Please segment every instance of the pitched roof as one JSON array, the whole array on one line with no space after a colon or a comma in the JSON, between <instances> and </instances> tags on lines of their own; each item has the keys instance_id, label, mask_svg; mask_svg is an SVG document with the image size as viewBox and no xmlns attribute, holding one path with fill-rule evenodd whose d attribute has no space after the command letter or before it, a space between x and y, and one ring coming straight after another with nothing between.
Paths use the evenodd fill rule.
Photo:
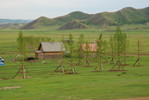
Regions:
<instances>
[{"instance_id":1,"label":"pitched roof","mask_svg":"<svg viewBox=\"0 0 149 100\"><path fill-rule=\"evenodd\" d=\"M97 51L97 44L88 44L89 50L94 52ZM86 44L82 44L82 47L83 51L86 51L86 47L87 49Z\"/></svg>"},{"instance_id":2,"label":"pitched roof","mask_svg":"<svg viewBox=\"0 0 149 100\"><path fill-rule=\"evenodd\" d=\"M65 50L64 46L62 42L41 42L39 47L38 50L40 50L44 52L58 52L65 51Z\"/></svg>"}]
</instances>

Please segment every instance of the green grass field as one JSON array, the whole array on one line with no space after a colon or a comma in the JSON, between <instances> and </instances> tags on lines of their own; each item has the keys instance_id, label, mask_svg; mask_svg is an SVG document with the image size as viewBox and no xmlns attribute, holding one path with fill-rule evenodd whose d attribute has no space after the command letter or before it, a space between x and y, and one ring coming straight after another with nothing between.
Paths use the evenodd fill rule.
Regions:
<instances>
[{"instance_id":1,"label":"green grass field","mask_svg":"<svg viewBox=\"0 0 149 100\"><path fill-rule=\"evenodd\" d=\"M45 37L50 37L52 40L57 41L61 41L61 40L63 36L66 40L69 36L69 34L72 34L75 41L78 41L78 36L79 38L80 34L84 34L85 38L86 41L93 42L97 39L98 39L98 37L102 32L103 36L103 39L107 40L108 43L110 35L114 34L114 31L103 31L96 29L91 29L89 30L70 30L66 31L52 30L24 30L22 31L25 37L26 36L35 36L40 37L38 36ZM128 53L135 54L137 53L137 45L138 35L140 39L141 53L142 54L149 54L149 44L148 40L149 36L149 30L147 29L143 29L141 30L126 31L122 31L127 34L129 40L129 44ZM16 48L16 39L20 30L0 30L0 49L1 53L5 53L5 51L17 51Z\"/></svg>"},{"instance_id":2,"label":"green grass field","mask_svg":"<svg viewBox=\"0 0 149 100\"><path fill-rule=\"evenodd\" d=\"M55 61L47 60L47 64L43 64L40 60L38 62L34 63L27 63L26 61L25 65L28 69L29 71L28 75L32 77L28 79L16 79L0 80L0 87L9 87L18 86L22 87L17 89L0 90L0 99L3 100L27 100L81 100L89 99L94 100L114 100L120 98L145 97L149 96L149 74L148 72L149 68L148 57L143 57L141 60L141 64L146 65L145 67L134 67L130 66L134 63L135 59L136 61L135 57L129 57L127 63L131 65L124 68L128 71L124 72L109 72L110 68L112 68L112 65L106 64L104 65L105 69L101 72L93 72L96 65L97 67L97 62L92 62L91 65L95 67L81 67L77 66L76 65L77 75L58 73L59 72L54 72L55 68L59 65L57 60L53 60ZM0 78L12 78L15 74L17 71L20 64L15 62L16 63L10 62L6 62L5 66L0 66L1 68L0 73ZM66 60L65 67L68 67L68 60Z\"/></svg>"},{"instance_id":3,"label":"green grass field","mask_svg":"<svg viewBox=\"0 0 149 100\"><path fill-rule=\"evenodd\" d=\"M42 63L42 60L38 60L34 63L24 62L29 71L28 75L32 78L24 79L11 79L19 69L20 63L18 62L12 62L12 59L17 56L16 43L16 39L20 30L0 30L0 54L5 60L5 65L0 66L0 100L115 100L121 98L147 97L149 97L149 67L148 56L141 56L141 65L146 65L143 67L132 67L137 57L133 56L134 57L127 57L127 63L130 65L125 67L126 72L109 72L113 65L108 64L104 64L105 69L101 72L94 72L94 68L99 64L91 59L91 65L94 67L83 67L75 66L78 74L74 75L70 74L65 74L57 72L54 72L55 68L59 65L59 60L46 60L47 63ZM85 36L85 39L93 42L98 36L102 32L95 30L82 30L64 31L42 30L26 30L28 31L23 31L24 35L43 36L50 37L56 41L60 41L63 34L66 39L71 32L73 34L75 41L82 32ZM142 54L149 54L149 45L148 40L149 34L149 30L142 30L138 31L124 31L128 34L130 43L130 47L128 52L133 53L137 53L136 46L138 33L141 38L141 43L144 45L141 45L142 51L141 49ZM109 36L115 32L103 32L104 39L108 39ZM14 87L16 86L20 86L20 88L15 88L4 90L3 87ZM69 58L65 60L65 67L67 68L69 62ZM74 58L74 62L77 62L77 58ZM6 78L9 79L2 80Z\"/></svg>"}]
</instances>

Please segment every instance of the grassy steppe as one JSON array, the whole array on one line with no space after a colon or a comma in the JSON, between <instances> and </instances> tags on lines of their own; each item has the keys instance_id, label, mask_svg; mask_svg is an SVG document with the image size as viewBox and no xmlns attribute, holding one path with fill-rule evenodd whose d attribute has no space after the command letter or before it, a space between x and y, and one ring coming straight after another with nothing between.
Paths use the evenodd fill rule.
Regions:
<instances>
[{"instance_id":1,"label":"grassy steppe","mask_svg":"<svg viewBox=\"0 0 149 100\"><path fill-rule=\"evenodd\" d=\"M129 57L127 62L131 65L124 68L129 71L125 72L108 72L108 70L114 65L105 64L105 69L101 72L93 72L96 65L97 67L97 62L92 62L91 65L95 67L81 67L77 66L76 65L76 69L78 74L75 75L58 73L54 72L55 68L59 65L57 61L47 60L47 64L43 64L41 60L35 63L27 63L26 61L25 65L28 69L29 71L28 75L32 77L28 79L18 79L0 80L0 87L7 87L20 86L21 88L16 89L0 90L0 99L3 100L83 100L87 99L96 100L114 100L120 98L144 97L149 96L149 68L148 57L143 57L141 61L141 64L146 65L148 66L143 67L133 67L131 66L134 62L137 59L134 57ZM4 74L0 74L0 78L11 78L14 76L18 69L19 65L19 63L7 62L4 66L0 66L1 68L0 73ZM65 62L65 67L68 67L68 63L67 65ZM67 63L70 61L66 60Z\"/></svg>"},{"instance_id":2,"label":"grassy steppe","mask_svg":"<svg viewBox=\"0 0 149 100\"><path fill-rule=\"evenodd\" d=\"M127 63L131 66L127 66L124 68L128 71L124 72L107 72L113 65L105 64L105 69L101 72L93 72L94 68L98 65L95 61L90 62L93 67L82 67L76 66L77 74L75 75L59 73L54 72L55 68L59 65L59 60L45 60L48 62L43 64L41 59L36 62L32 63L24 62L29 71L28 75L32 77L28 79L18 79L0 80L0 87L7 87L20 86L21 88L12 89L4 90L0 89L0 100L115 100L119 98L145 97L149 97L149 67L148 56L143 56L145 57L141 57L141 65L145 65L145 67L132 67L132 63L133 64L137 58L135 57L127 57ZM0 56L4 57L5 61L5 65L0 67L0 79L7 78L12 78L18 70L20 63L10 61L17 55L16 45L16 40L19 30L0 30ZM97 30L84 30L62 31L40 30L34 30L30 31L23 31L24 35L43 36L47 36L53 38L51 39L60 40L63 34L66 38L71 32L74 37L77 41L78 35L82 33L85 35L86 39L93 42L101 32ZM148 40L149 34L148 36L149 30L141 30L139 31L125 31L130 38L130 51L128 52L136 53L136 47L137 35L140 34L142 45L142 54L148 54L149 46ZM108 39L109 35L115 32L103 32L104 39ZM67 67L69 62L67 58L66 60L65 67ZM74 57L75 62L78 60Z\"/></svg>"},{"instance_id":3,"label":"grassy steppe","mask_svg":"<svg viewBox=\"0 0 149 100\"><path fill-rule=\"evenodd\" d=\"M90 29L86 30L71 30L67 31L51 30L23 30L24 37L25 36L35 36L40 37L38 36L46 37L50 37L52 40L59 41L64 37L65 39L69 37L69 34L72 34L74 39L77 41L80 34L84 34L85 38L86 41L93 42L97 39L100 33L103 33L103 39L109 41L109 39L110 35L114 34L114 30L112 31L102 31L99 29ZM122 31L125 32L127 34L129 41L129 45L128 52L131 53L136 53L137 51L137 45L138 35L140 39L140 43L141 53L144 54L148 54L149 46L148 37L149 39L149 30L147 29L139 29L141 30L127 31ZM10 51L16 51L16 39L20 30L0 30L0 48L1 52Z\"/></svg>"}]
</instances>

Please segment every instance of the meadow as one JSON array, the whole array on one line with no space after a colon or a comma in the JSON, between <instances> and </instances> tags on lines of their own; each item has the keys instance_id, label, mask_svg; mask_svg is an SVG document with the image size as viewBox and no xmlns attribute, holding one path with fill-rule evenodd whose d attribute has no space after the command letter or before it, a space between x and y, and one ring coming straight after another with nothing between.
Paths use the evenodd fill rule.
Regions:
<instances>
[{"instance_id":1,"label":"meadow","mask_svg":"<svg viewBox=\"0 0 149 100\"><path fill-rule=\"evenodd\" d=\"M126 71L122 72L109 72L113 65L109 64L104 64L104 70L100 72L94 72L96 66L98 66L98 62L95 61L90 58L92 67L85 67L75 66L77 73L76 75L70 74L66 74L58 72L54 72L57 66L59 66L60 60L44 60L47 63L43 63L43 60L38 60L32 63L25 62L25 67L28 69L29 73L27 73L30 78L24 79L11 79L19 69L20 63L18 62L12 62L12 59L16 57L18 53L16 47L16 39L20 30L0 30L0 56L5 59L5 65L0 66L0 99L3 100L115 100L125 98L149 97L149 64L148 60L149 48L149 44L148 40L149 36L149 29L142 29L144 30L124 31L127 35L129 39L129 47L128 54L137 54L137 42L138 36L140 37L141 49L141 65L145 65L142 67L136 67L132 66L136 60L137 56L127 56L127 62L130 66L124 66ZM29 35L36 36L49 37L56 41L60 41L62 37L68 38L69 34L73 34L74 40L78 40L79 34L84 34L86 40L93 42L97 39L100 33L103 33L103 37L105 40L109 40L110 35L115 33L112 31L103 31L96 29L92 30L77 30L69 31L37 30L24 30L22 31L25 36L31 36ZM69 62L69 58L65 58L64 67L68 68ZM6 89L2 87L14 87L19 85L19 88L11 88ZM74 58L74 64L77 62L78 58ZM34 51L28 54L34 56Z\"/></svg>"}]
</instances>

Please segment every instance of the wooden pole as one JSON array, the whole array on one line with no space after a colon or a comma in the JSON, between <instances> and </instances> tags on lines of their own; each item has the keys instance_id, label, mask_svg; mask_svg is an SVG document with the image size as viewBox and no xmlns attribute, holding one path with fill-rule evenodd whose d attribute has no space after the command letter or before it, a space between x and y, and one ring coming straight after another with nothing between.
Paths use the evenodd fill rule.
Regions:
<instances>
[{"instance_id":1,"label":"wooden pole","mask_svg":"<svg viewBox=\"0 0 149 100\"><path fill-rule=\"evenodd\" d=\"M140 41L138 37L138 44L137 42L138 48L138 55L137 53L138 57L134 64L132 65L135 66L138 62L138 66L140 66Z\"/></svg>"},{"instance_id":2,"label":"wooden pole","mask_svg":"<svg viewBox=\"0 0 149 100\"><path fill-rule=\"evenodd\" d=\"M22 74L22 78L28 78L27 74L25 74L29 71L24 67L24 63L25 62L21 61L21 65L18 71L13 77L14 79L20 72Z\"/></svg>"},{"instance_id":3,"label":"wooden pole","mask_svg":"<svg viewBox=\"0 0 149 100\"><path fill-rule=\"evenodd\" d=\"M64 62L62 58L60 64L55 70L55 72L60 68L62 69L60 71L64 73L65 72L64 67Z\"/></svg>"},{"instance_id":4,"label":"wooden pole","mask_svg":"<svg viewBox=\"0 0 149 100\"><path fill-rule=\"evenodd\" d=\"M73 73L71 74L76 74L76 70L73 64L73 61L71 57L70 59L70 63L67 69L67 71L69 71L70 68L71 70L70 71ZM69 73L69 72L68 72L68 73Z\"/></svg>"}]
</instances>

